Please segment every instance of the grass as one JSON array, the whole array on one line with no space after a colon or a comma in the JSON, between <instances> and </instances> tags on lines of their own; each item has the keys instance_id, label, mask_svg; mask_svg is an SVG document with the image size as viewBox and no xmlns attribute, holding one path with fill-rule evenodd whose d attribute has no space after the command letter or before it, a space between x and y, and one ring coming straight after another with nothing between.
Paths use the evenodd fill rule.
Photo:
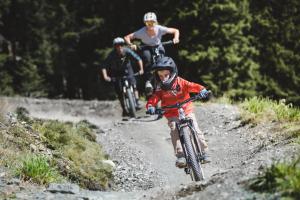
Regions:
<instances>
[{"instance_id":1,"label":"grass","mask_svg":"<svg viewBox=\"0 0 300 200\"><path fill-rule=\"evenodd\" d=\"M96 135L94 129L96 126L85 120L78 122L80 123L61 122L54 120L43 120L30 118L25 108L19 108L16 110L17 118L17 122L12 124L8 123L3 117L3 126L0 126L0 166L5 167L9 170L6 176L19 176L25 181L29 181L44 185L53 182L60 181L64 179L69 179L69 181L74 182L85 188L92 189L104 189L108 188L108 183L112 177L112 167L101 162L109 157L102 151L101 147L96 141ZM5 111L6 105L0 102L0 106L3 105L0 115L1 117ZM47 154L50 150L52 154Z\"/></svg>"},{"instance_id":2,"label":"grass","mask_svg":"<svg viewBox=\"0 0 300 200\"><path fill-rule=\"evenodd\" d=\"M300 120L300 109L295 107L294 108L292 104L286 104L284 100L278 101L274 101L269 99L256 97L254 97L250 99L247 99L239 105L245 110L244 116L252 121L271 121L292 122L299 122Z\"/></svg>"},{"instance_id":3,"label":"grass","mask_svg":"<svg viewBox=\"0 0 300 200\"><path fill-rule=\"evenodd\" d=\"M279 132L283 133L286 138L296 138L296 141L300 136L300 109L297 107L295 107L291 104L286 104L284 100L279 101L275 101L264 98L254 97L246 100L239 105L242 109L242 115L243 123L259 124L265 122L278 122L279 128Z\"/></svg>"},{"instance_id":4,"label":"grass","mask_svg":"<svg viewBox=\"0 0 300 200\"><path fill-rule=\"evenodd\" d=\"M57 121L50 120L52 121L46 121L33 124L33 128L37 131L41 133L43 139L53 150L61 152L61 158L68 160L68 164L70 168L68 172L67 176L74 181L78 182L81 186L86 187L92 189L96 185L100 185L100 188L107 188L108 182L112 175L112 171L111 167L106 165L101 161L107 159L107 155L104 154L99 144L96 143L96 136L91 128L91 124L87 123L86 121L82 121L76 124L68 123L64 123Z\"/></svg>"},{"instance_id":5,"label":"grass","mask_svg":"<svg viewBox=\"0 0 300 200\"><path fill-rule=\"evenodd\" d=\"M279 193L283 197L287 197L291 199L300 199L300 157L291 163L273 163L271 167L267 168L262 175L250 180L249 186L252 190L257 191L267 191L271 193Z\"/></svg>"},{"instance_id":6,"label":"grass","mask_svg":"<svg viewBox=\"0 0 300 200\"><path fill-rule=\"evenodd\" d=\"M55 182L59 182L63 179L62 178L55 166L49 164L50 160L44 156L42 155L37 155L29 154L23 159L22 160L21 165L16 168L16 174L21 177L22 180L29 181L43 185L50 184L48 183Z\"/></svg>"},{"instance_id":7,"label":"grass","mask_svg":"<svg viewBox=\"0 0 300 200\"><path fill-rule=\"evenodd\" d=\"M287 104L284 100L276 101L264 98L254 97L253 98L247 99L239 105L242 109L242 117L244 122L256 124L267 122L277 122L276 124L280 126L279 131L286 139L291 138L298 143L300 143L300 109L291 104ZM252 179L249 184L250 188L256 191L264 192L277 193L282 197L288 199L300 199L300 157L290 163L286 162L278 162L274 163L259 176Z\"/></svg>"}]
</instances>

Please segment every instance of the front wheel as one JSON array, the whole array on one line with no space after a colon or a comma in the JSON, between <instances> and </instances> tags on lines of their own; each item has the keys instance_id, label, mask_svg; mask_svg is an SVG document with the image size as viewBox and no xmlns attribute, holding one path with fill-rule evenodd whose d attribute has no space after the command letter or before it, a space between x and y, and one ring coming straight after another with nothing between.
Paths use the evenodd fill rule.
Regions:
<instances>
[{"instance_id":1,"label":"front wheel","mask_svg":"<svg viewBox=\"0 0 300 200\"><path fill-rule=\"evenodd\" d=\"M200 163L196 155L196 150L193 140L192 142L191 131L188 127L184 127L181 129L183 136L184 144L186 152L187 155L186 155L188 167L192 169L191 172L191 176L192 180L197 181L199 181L204 180L204 176L202 168Z\"/></svg>"},{"instance_id":2,"label":"front wheel","mask_svg":"<svg viewBox=\"0 0 300 200\"><path fill-rule=\"evenodd\" d=\"M135 99L134 95L130 88L127 88L126 93L127 98L126 99L126 106L128 109L130 116L136 118L136 114Z\"/></svg>"}]
</instances>

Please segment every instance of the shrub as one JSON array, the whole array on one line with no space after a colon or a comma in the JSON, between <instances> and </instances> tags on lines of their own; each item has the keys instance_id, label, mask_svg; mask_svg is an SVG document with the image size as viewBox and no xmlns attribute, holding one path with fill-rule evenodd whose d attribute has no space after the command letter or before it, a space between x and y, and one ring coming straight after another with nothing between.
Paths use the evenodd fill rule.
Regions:
<instances>
[{"instance_id":1,"label":"shrub","mask_svg":"<svg viewBox=\"0 0 300 200\"><path fill-rule=\"evenodd\" d=\"M249 184L250 188L256 191L260 191L277 192L283 196L292 197L296 199L300 199L300 157L289 164L285 163L273 163L270 168L268 168L264 171L262 175L250 180Z\"/></svg>"},{"instance_id":2,"label":"shrub","mask_svg":"<svg viewBox=\"0 0 300 200\"><path fill-rule=\"evenodd\" d=\"M17 107L16 111L17 117L18 120L21 121L30 122L29 112L26 108L22 107Z\"/></svg>"}]
</instances>

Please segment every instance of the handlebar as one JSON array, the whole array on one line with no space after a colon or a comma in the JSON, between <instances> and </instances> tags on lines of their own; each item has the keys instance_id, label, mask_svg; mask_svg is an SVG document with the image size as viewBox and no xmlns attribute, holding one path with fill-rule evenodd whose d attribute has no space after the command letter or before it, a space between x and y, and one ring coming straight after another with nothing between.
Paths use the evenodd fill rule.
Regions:
<instances>
[{"instance_id":1,"label":"handlebar","mask_svg":"<svg viewBox=\"0 0 300 200\"><path fill-rule=\"evenodd\" d=\"M137 50L142 50L149 47L152 48L156 48L160 46L160 45L151 46L149 45L139 45L138 47L137 45ZM171 40L162 42L161 41L161 45L164 46L170 45L174 45L174 44L173 40Z\"/></svg>"},{"instance_id":2,"label":"handlebar","mask_svg":"<svg viewBox=\"0 0 300 200\"><path fill-rule=\"evenodd\" d=\"M185 104L189 102L190 102L203 99L209 99L211 97L212 93L211 91L208 91L208 95L206 97L202 97L198 94L183 101L172 105L164 106L160 108L155 109L155 114L159 115L158 118L158 119L161 118L165 111L165 109L178 108L178 109L182 107ZM149 111L146 111L146 114L150 114Z\"/></svg>"}]
</instances>

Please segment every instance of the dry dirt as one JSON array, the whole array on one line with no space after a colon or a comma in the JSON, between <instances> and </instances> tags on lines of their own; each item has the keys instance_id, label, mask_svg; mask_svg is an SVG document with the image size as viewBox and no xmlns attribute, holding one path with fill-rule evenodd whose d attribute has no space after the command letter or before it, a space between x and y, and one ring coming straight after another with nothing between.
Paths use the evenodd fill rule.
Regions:
<instances>
[{"instance_id":1,"label":"dry dirt","mask_svg":"<svg viewBox=\"0 0 300 200\"><path fill-rule=\"evenodd\" d=\"M17 98L6 98L10 103L12 109L18 106L25 107L33 117L71 121L77 121L85 119L98 126L98 140L116 164L115 179L111 191L103 192L95 192L82 190L80 196L62 196L48 193L44 190L40 191L39 199L55 199L59 198L68 199L203 199L266 199L265 194L254 193L246 188L244 183L259 173L263 167L270 165L275 160L293 158L299 151L299 146L290 142L277 140L273 135L272 123L255 126L247 125L242 125L239 110L236 106L215 103L197 104L195 111L199 125L204 133L209 145L209 154L212 162L203 166L206 180L198 183L193 183L188 175L175 167L175 158L171 144L168 127L165 119L155 120L155 116L146 116L144 110L139 111L137 119L122 118L120 108L117 101L82 101L58 100ZM34 198L26 190L22 194L29 198Z\"/></svg>"}]
</instances>

